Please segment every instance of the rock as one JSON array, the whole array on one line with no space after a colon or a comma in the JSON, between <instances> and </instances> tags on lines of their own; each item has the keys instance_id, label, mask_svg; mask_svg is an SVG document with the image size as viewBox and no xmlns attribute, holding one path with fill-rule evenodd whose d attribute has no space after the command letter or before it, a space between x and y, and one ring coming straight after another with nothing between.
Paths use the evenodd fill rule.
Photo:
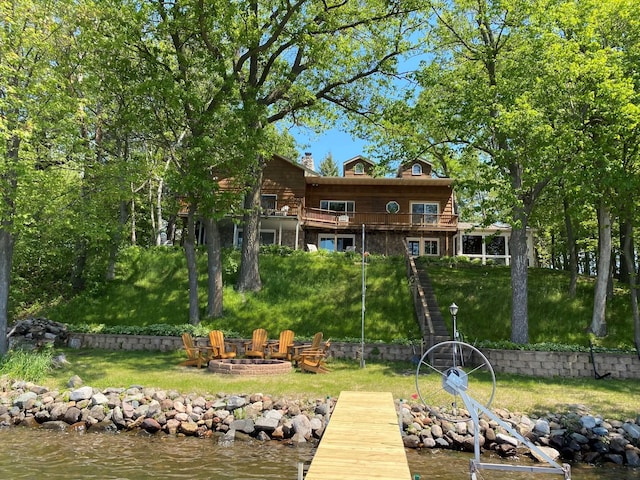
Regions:
<instances>
[{"instance_id":1,"label":"rock","mask_svg":"<svg viewBox=\"0 0 640 480\"><path fill-rule=\"evenodd\" d=\"M307 439L311 438L311 433L312 433L309 419L304 415L300 414L295 416L292 420L293 429L295 433Z\"/></svg>"},{"instance_id":2,"label":"rock","mask_svg":"<svg viewBox=\"0 0 640 480\"><path fill-rule=\"evenodd\" d=\"M436 445L436 441L432 438L424 438L423 441L423 447L426 448L434 448Z\"/></svg>"},{"instance_id":3,"label":"rock","mask_svg":"<svg viewBox=\"0 0 640 480\"><path fill-rule=\"evenodd\" d=\"M83 384L83 383L82 379L77 375L73 375L70 379L67 384L69 388L74 388L79 386Z\"/></svg>"},{"instance_id":4,"label":"rock","mask_svg":"<svg viewBox=\"0 0 640 480\"><path fill-rule=\"evenodd\" d=\"M435 424L431 426L431 435L435 438L439 438L443 437L443 431L440 425Z\"/></svg>"},{"instance_id":5,"label":"rock","mask_svg":"<svg viewBox=\"0 0 640 480\"><path fill-rule=\"evenodd\" d=\"M227 401L226 405L227 409L232 411L235 409L243 407L246 403L246 401L243 397L237 396L231 396Z\"/></svg>"},{"instance_id":6,"label":"rock","mask_svg":"<svg viewBox=\"0 0 640 480\"><path fill-rule=\"evenodd\" d=\"M29 406L26 405L33 405L34 401L36 400L38 396L36 393L30 391L24 393L20 395L13 401L13 405L17 406L18 408L23 409L32 408Z\"/></svg>"},{"instance_id":7,"label":"rock","mask_svg":"<svg viewBox=\"0 0 640 480\"><path fill-rule=\"evenodd\" d=\"M93 395L92 394L91 401L92 405L107 405L109 402L108 398L102 393L99 392Z\"/></svg>"},{"instance_id":8,"label":"rock","mask_svg":"<svg viewBox=\"0 0 640 480\"><path fill-rule=\"evenodd\" d=\"M551 447L538 446L537 448L546 455L553 460L557 460L560 456L560 453L555 449ZM540 462L547 463L547 460L535 450L531 450L531 454L536 460Z\"/></svg>"},{"instance_id":9,"label":"rock","mask_svg":"<svg viewBox=\"0 0 640 480\"><path fill-rule=\"evenodd\" d=\"M619 465L623 465L624 463L623 455L613 454L610 453L603 456L603 457L606 461Z\"/></svg>"},{"instance_id":10,"label":"rock","mask_svg":"<svg viewBox=\"0 0 640 480\"><path fill-rule=\"evenodd\" d=\"M593 429L597 424L596 420L593 416L589 415L588 415L581 417L580 421L583 427L587 428L588 429Z\"/></svg>"},{"instance_id":11,"label":"rock","mask_svg":"<svg viewBox=\"0 0 640 480\"><path fill-rule=\"evenodd\" d=\"M640 457L639 453L637 449L627 449L625 452L625 458L628 466L631 467L640 467Z\"/></svg>"},{"instance_id":12,"label":"rock","mask_svg":"<svg viewBox=\"0 0 640 480\"><path fill-rule=\"evenodd\" d=\"M500 443L501 444L508 444L514 447L518 445L518 441L516 438L500 433L496 435L496 441Z\"/></svg>"},{"instance_id":13,"label":"rock","mask_svg":"<svg viewBox=\"0 0 640 480\"><path fill-rule=\"evenodd\" d=\"M188 421L184 422L181 422L178 431L183 434L189 436L195 436L197 432L198 428L198 425L193 422Z\"/></svg>"},{"instance_id":14,"label":"rock","mask_svg":"<svg viewBox=\"0 0 640 480\"><path fill-rule=\"evenodd\" d=\"M74 406L72 406L67 409L64 415L63 419L66 423L71 425L76 423L80 420L81 416L82 413L80 409Z\"/></svg>"},{"instance_id":15,"label":"rock","mask_svg":"<svg viewBox=\"0 0 640 480\"><path fill-rule=\"evenodd\" d=\"M418 447L420 443L420 438L416 435L406 435L402 437L403 443L406 448L418 448Z\"/></svg>"},{"instance_id":16,"label":"rock","mask_svg":"<svg viewBox=\"0 0 640 480\"><path fill-rule=\"evenodd\" d=\"M615 453L621 453L625 452L626 448L630 443L627 439L620 435L615 435L610 438L609 445L611 451Z\"/></svg>"},{"instance_id":17,"label":"rock","mask_svg":"<svg viewBox=\"0 0 640 480\"><path fill-rule=\"evenodd\" d=\"M535 423L533 429L534 432L541 435L549 435L550 431L550 426L548 421L543 419L538 419Z\"/></svg>"},{"instance_id":18,"label":"rock","mask_svg":"<svg viewBox=\"0 0 640 480\"><path fill-rule=\"evenodd\" d=\"M235 431L242 432L248 434L252 434L256 430L254 421L250 419L242 419L240 420L236 420L231 423L230 428Z\"/></svg>"},{"instance_id":19,"label":"rock","mask_svg":"<svg viewBox=\"0 0 640 480\"><path fill-rule=\"evenodd\" d=\"M262 431L264 430L269 431L273 431L278 427L279 423L279 419L266 417L263 416L256 419L255 424L255 429Z\"/></svg>"},{"instance_id":20,"label":"rock","mask_svg":"<svg viewBox=\"0 0 640 480\"><path fill-rule=\"evenodd\" d=\"M609 431L608 429L602 426L597 426L592 429L593 434L604 437L608 435Z\"/></svg>"},{"instance_id":21,"label":"rock","mask_svg":"<svg viewBox=\"0 0 640 480\"><path fill-rule=\"evenodd\" d=\"M141 428L150 433L155 433L161 430L162 426L159 422L152 418L145 418L141 424Z\"/></svg>"},{"instance_id":22,"label":"rock","mask_svg":"<svg viewBox=\"0 0 640 480\"><path fill-rule=\"evenodd\" d=\"M633 423L627 422L622 426L622 427L625 432L633 439L636 440L640 438L640 426L637 425Z\"/></svg>"},{"instance_id":23,"label":"rock","mask_svg":"<svg viewBox=\"0 0 640 480\"><path fill-rule=\"evenodd\" d=\"M49 422L42 423L41 428L52 430L56 430L63 431L67 429L68 425L66 422L60 421L49 421Z\"/></svg>"},{"instance_id":24,"label":"rock","mask_svg":"<svg viewBox=\"0 0 640 480\"><path fill-rule=\"evenodd\" d=\"M93 395L93 390L90 386L86 386L72 391L69 395L69 401L76 401L86 400L90 399Z\"/></svg>"},{"instance_id":25,"label":"rock","mask_svg":"<svg viewBox=\"0 0 640 480\"><path fill-rule=\"evenodd\" d=\"M587 437L579 433L575 432L571 434L571 438L580 444L587 444L589 441Z\"/></svg>"}]
</instances>

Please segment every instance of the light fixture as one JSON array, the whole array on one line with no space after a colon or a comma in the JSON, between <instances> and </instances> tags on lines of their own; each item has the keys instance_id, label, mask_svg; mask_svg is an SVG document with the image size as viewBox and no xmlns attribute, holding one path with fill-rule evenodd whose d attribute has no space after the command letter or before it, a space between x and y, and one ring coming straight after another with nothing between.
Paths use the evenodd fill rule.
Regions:
<instances>
[{"instance_id":1,"label":"light fixture","mask_svg":"<svg viewBox=\"0 0 640 480\"><path fill-rule=\"evenodd\" d=\"M452 303L449 307L450 314L453 316L456 316L459 308L455 303Z\"/></svg>"}]
</instances>

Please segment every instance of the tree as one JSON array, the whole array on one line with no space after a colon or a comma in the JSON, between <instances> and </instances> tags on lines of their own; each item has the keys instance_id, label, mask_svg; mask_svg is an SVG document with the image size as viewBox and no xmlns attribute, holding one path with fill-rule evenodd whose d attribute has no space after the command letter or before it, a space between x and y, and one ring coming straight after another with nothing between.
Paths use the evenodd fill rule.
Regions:
<instances>
[{"instance_id":1,"label":"tree","mask_svg":"<svg viewBox=\"0 0 640 480\"><path fill-rule=\"evenodd\" d=\"M58 138L66 133L67 119L73 118L73 107L66 96L65 80L57 67L55 42L65 43L63 26L66 16L63 2L10 0L0 3L0 248L0 356L5 356L7 349L8 299L15 242L29 214L21 200L22 189L29 189L38 165L38 141L44 138L43 132L48 130ZM61 142L53 148L60 150L65 142Z\"/></svg>"},{"instance_id":2,"label":"tree","mask_svg":"<svg viewBox=\"0 0 640 480\"><path fill-rule=\"evenodd\" d=\"M331 153L329 152L326 156L321 162L319 166L319 172L324 176L339 176L338 166L335 162Z\"/></svg>"},{"instance_id":3,"label":"tree","mask_svg":"<svg viewBox=\"0 0 640 480\"><path fill-rule=\"evenodd\" d=\"M261 289L259 269L260 189L264 160L272 154L263 140L269 138L259 131L284 119L330 118L335 109L358 110L366 103L367 92L382 88L395 71L395 59L407 50L411 34L420 21L412 2L388 2L373 0L358 3L344 2L331 5L312 1L301 0L284 5L277 1L248 1L239 14L234 5L224 16L225 24L216 23L220 15L220 8L204 10L203 24L215 24L217 28L208 28L202 32L225 32L227 43L235 46L234 56L229 58L232 66L223 77L235 85L248 131L252 129L261 148L256 153L256 160L251 169L251 179L244 205L242 257L237 289L241 291L257 291ZM218 45L210 40L204 40L212 51L218 51Z\"/></svg>"},{"instance_id":4,"label":"tree","mask_svg":"<svg viewBox=\"0 0 640 480\"><path fill-rule=\"evenodd\" d=\"M491 210L505 212L512 229L510 238L512 303L511 338L515 343L528 343L528 274L527 230L535 204L544 188L563 168L552 148L554 111L560 95L553 86L559 82L558 62L553 59L558 41L546 36L542 24L544 14L542 2L480 0L473 2L461 0L450 2L435 2L431 4L434 28L426 35L426 52L434 58L415 74L421 91L414 108L401 110L401 123L405 124L404 132L411 131L411 141L426 146L431 155L455 166L457 160L464 169L464 161L470 161L477 174L469 177L469 185L482 192L483 210L491 202ZM398 123L392 118L386 123Z\"/></svg>"}]
</instances>

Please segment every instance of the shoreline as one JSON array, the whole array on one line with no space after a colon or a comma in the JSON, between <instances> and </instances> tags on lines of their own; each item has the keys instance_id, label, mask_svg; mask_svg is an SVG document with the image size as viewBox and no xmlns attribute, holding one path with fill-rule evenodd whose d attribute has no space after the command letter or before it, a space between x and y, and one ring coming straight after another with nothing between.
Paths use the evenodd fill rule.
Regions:
<instances>
[{"instance_id":1,"label":"shoreline","mask_svg":"<svg viewBox=\"0 0 640 480\"><path fill-rule=\"evenodd\" d=\"M282 397L278 398L262 393L229 395L225 394L198 395L141 386L112 387L101 390L83 385L80 377L72 377L68 390L52 390L29 382L0 379L0 429L21 426L80 432L144 431L153 435L193 436L230 444L243 436L266 442L273 441L291 444L317 443L321 439L336 401L332 398L303 399ZM609 463L640 468L640 415L634 420L618 420L604 419L577 406L572 411L537 417L495 408L493 412L531 442L565 462L598 464ZM450 421L437 417L420 403L395 401L401 422L404 447L412 449L441 449L473 451L474 427L469 415ZM480 418L480 448L494 451L501 456L507 457L528 452L528 448L516 445L516 441L494 421ZM367 432L353 432L365 436Z\"/></svg>"}]
</instances>

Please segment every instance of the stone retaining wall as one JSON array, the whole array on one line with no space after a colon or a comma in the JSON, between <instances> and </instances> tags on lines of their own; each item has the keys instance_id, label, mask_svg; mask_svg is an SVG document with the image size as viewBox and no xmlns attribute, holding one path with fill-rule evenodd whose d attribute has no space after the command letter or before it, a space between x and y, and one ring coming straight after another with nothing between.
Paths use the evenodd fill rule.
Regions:
<instances>
[{"instance_id":1,"label":"stone retaining wall","mask_svg":"<svg viewBox=\"0 0 640 480\"><path fill-rule=\"evenodd\" d=\"M589 353L563 352L539 352L527 351L482 349L483 354L487 357L496 373L508 373L544 377L560 377L583 378L594 377L594 371ZM139 335L93 334L69 333L68 345L73 348L91 348L111 350L143 350L170 351L183 349L181 337L170 337ZM636 355L595 353L596 371L601 375L609 373L612 378L629 379L640 379L640 360ZM411 345L385 344L365 344L365 359L373 361L383 360L392 361L410 361L420 357L421 353L419 348L414 349ZM360 359L360 343L332 342L329 354L332 358ZM236 344L241 352L245 339L225 339ZM198 338L196 342L202 345L208 345L208 339Z\"/></svg>"},{"instance_id":2,"label":"stone retaining wall","mask_svg":"<svg viewBox=\"0 0 640 480\"><path fill-rule=\"evenodd\" d=\"M507 373L546 377L558 377L581 378L594 377L594 367L589 353L567 352L548 352L486 349L482 351L489 361L496 373ZM599 375L610 373L611 378L628 379L640 379L640 360L637 355L595 353L595 367Z\"/></svg>"}]
</instances>

